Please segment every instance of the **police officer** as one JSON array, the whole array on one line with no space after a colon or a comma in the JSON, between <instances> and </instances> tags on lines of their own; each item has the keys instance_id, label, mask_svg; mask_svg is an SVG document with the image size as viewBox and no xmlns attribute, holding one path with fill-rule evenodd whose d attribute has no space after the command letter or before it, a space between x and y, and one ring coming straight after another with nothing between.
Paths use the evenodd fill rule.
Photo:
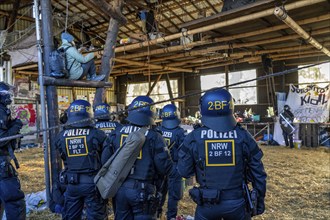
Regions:
<instances>
[{"instance_id":1,"label":"police officer","mask_svg":"<svg viewBox=\"0 0 330 220\"><path fill-rule=\"evenodd\" d=\"M62 216L63 219L81 219L82 212L85 203L87 211L87 219L93 219L102 220L107 218L106 204L96 189L93 179L104 162L102 153L109 145L107 136L104 132L97 129L93 126L90 115L91 107L90 103L84 100L76 100L69 105L68 112L68 126L65 126L63 131L60 132L56 141L56 147L64 161L66 172L60 178L60 182L67 185L65 193L64 209Z\"/></svg>"},{"instance_id":2,"label":"police officer","mask_svg":"<svg viewBox=\"0 0 330 220\"><path fill-rule=\"evenodd\" d=\"M286 146L290 146L291 149L294 148L293 141L293 135L294 129L293 124L294 116L292 112L290 110L290 106L288 105L284 105L284 109L280 116L280 123L282 131L283 137L285 141Z\"/></svg>"},{"instance_id":3,"label":"police officer","mask_svg":"<svg viewBox=\"0 0 330 220\"><path fill-rule=\"evenodd\" d=\"M176 169L178 158L178 148L182 143L185 137L185 133L184 129L179 126L180 122L177 115L177 110L176 106L172 104L167 104L169 105L164 106L162 110L161 116L162 120L161 126L159 128L161 131L167 145L170 151L170 154L173 162L174 168L174 174L172 178L168 178L168 183L164 185L163 181L160 181L159 187L164 189L162 191L163 200L164 202L168 190L168 205L167 218L168 220L176 218L178 209L178 203L181 198L182 200L183 192L183 182L182 177L177 173ZM164 204L162 202L161 206Z\"/></svg>"},{"instance_id":4,"label":"police officer","mask_svg":"<svg viewBox=\"0 0 330 220\"><path fill-rule=\"evenodd\" d=\"M266 174L261 160L263 153L251 135L237 123L233 115L234 106L231 94L226 89L219 89L206 92L200 99L200 107L202 116L201 121L203 126L193 131L186 137L182 146L179 151L178 172L185 178L195 175L200 187L195 187L189 192L191 197L197 204L195 215L195 220L204 220L233 219L237 220L250 219L250 214L246 210L246 202L244 196L243 185L244 181L250 180L257 192L258 203L256 207L256 215L263 214L265 208L264 204L264 200L266 189Z\"/></svg>"},{"instance_id":5,"label":"police officer","mask_svg":"<svg viewBox=\"0 0 330 220\"><path fill-rule=\"evenodd\" d=\"M102 103L100 104L95 106L94 111L94 118L98 120L97 121L95 125L95 127L100 129L103 130L108 136L114 129L115 131L116 127L120 127L121 129L122 125L121 124L113 120L110 120L110 114L109 109L110 111L110 106L106 103Z\"/></svg>"},{"instance_id":6,"label":"police officer","mask_svg":"<svg viewBox=\"0 0 330 220\"><path fill-rule=\"evenodd\" d=\"M24 197L24 193L21 190L20 182L17 176L17 172L16 171L10 162L14 155L13 153L15 145L15 140L11 140L7 141L0 141L0 192L1 206L4 205L6 216L8 220L23 220L27 218L25 216L26 208ZM13 87L3 82L0 82L0 138L5 138L14 135L18 134L23 125L20 119L11 120L11 111L7 106L12 103L12 93L11 91Z\"/></svg>"},{"instance_id":7,"label":"police officer","mask_svg":"<svg viewBox=\"0 0 330 220\"><path fill-rule=\"evenodd\" d=\"M138 220L149 220L156 219L156 210L158 206L157 202L155 182L158 175L166 176L172 171L172 162L167 148L163 138L160 133L152 129L148 129L146 136L146 140L134 165L129 175L119 189L115 197L115 206L116 204L115 217L116 220L127 220L131 219ZM146 96L139 96L134 99L130 105L127 120L130 124L124 125L121 129L117 129L109 135L111 143L115 151L122 146L126 138L130 133L138 130L142 127L149 127L154 123L153 116L154 118L153 106L149 105L153 103L153 100Z\"/></svg>"}]
</instances>

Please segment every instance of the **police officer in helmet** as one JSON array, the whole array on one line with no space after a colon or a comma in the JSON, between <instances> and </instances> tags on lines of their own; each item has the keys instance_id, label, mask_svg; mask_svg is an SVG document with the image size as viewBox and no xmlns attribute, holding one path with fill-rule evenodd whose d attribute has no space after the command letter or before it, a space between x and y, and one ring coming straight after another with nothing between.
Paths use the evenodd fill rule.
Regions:
<instances>
[{"instance_id":1,"label":"police officer in helmet","mask_svg":"<svg viewBox=\"0 0 330 220\"><path fill-rule=\"evenodd\" d=\"M99 130L103 130L108 136L114 129L115 131L116 127L121 127L123 126L119 123L115 121L110 119L110 114L109 109L110 111L110 106L106 103L102 103L97 105L94 107L94 118L97 119L97 122L95 123L95 127L101 129Z\"/></svg>"},{"instance_id":2,"label":"police officer in helmet","mask_svg":"<svg viewBox=\"0 0 330 220\"><path fill-rule=\"evenodd\" d=\"M168 190L167 220L175 219L177 215L178 207L178 202L182 199L183 193L183 181L181 177L176 170L178 159L178 150L184 139L185 135L184 129L179 126L180 122L177 115L177 108L174 104L169 104L163 107L161 115L162 121L161 125L158 129L161 131L166 143L168 148L169 148L174 167L174 175L170 178L166 179L168 183L164 183L162 179L159 184L159 187L162 192L162 201L161 205L162 206L165 200L167 192ZM160 208L159 212L161 212L161 206Z\"/></svg>"},{"instance_id":3,"label":"police officer in helmet","mask_svg":"<svg viewBox=\"0 0 330 220\"><path fill-rule=\"evenodd\" d=\"M195 220L204 220L233 219L237 220L250 219L252 214L246 209L245 191L243 187L247 181L251 181L256 193L257 202L255 215L259 215L263 213L265 208L264 200L266 189L266 174L261 160L263 153L251 135L237 123L233 115L234 107L232 96L226 89L217 89L205 93L200 99L201 121L203 126L193 131L187 135L179 152L179 159L177 168L179 173L186 178L196 175L196 179L200 187L195 187L189 191L191 197L197 205L195 216Z\"/></svg>"},{"instance_id":4,"label":"police officer in helmet","mask_svg":"<svg viewBox=\"0 0 330 220\"><path fill-rule=\"evenodd\" d=\"M294 117L293 113L292 113L289 105L284 105L284 108L280 115L280 123L282 131L282 134L285 141L286 146L290 146L291 150L292 149L294 148L293 139L294 127L293 123Z\"/></svg>"},{"instance_id":5,"label":"police officer in helmet","mask_svg":"<svg viewBox=\"0 0 330 220\"><path fill-rule=\"evenodd\" d=\"M22 220L26 219L26 208L23 191L21 191L21 186L15 168L11 165L11 160L14 156L13 152L15 147L15 140L10 140L6 141L0 141L0 192L1 206L4 206L6 216L8 220ZM12 102L12 91L13 87L6 83L0 81L0 138L4 138L18 134L23 125L20 119L11 119L11 112L8 107Z\"/></svg>"},{"instance_id":6,"label":"police officer in helmet","mask_svg":"<svg viewBox=\"0 0 330 220\"><path fill-rule=\"evenodd\" d=\"M115 220L129 220L127 219L142 220L151 220L156 219L156 210L158 206L157 202L155 181L159 175L165 176L172 172L172 162L167 148L163 138L160 133L150 128L150 126L154 124L154 116L153 107L149 104L153 104L153 100L147 96L137 96L132 102L129 107L127 120L129 124L125 125L121 128L118 128L110 134L110 141L115 150L119 149L123 144L129 133L139 130L142 127L147 127L149 128L146 134L146 140L129 175L119 189L115 197Z\"/></svg>"},{"instance_id":7,"label":"police officer in helmet","mask_svg":"<svg viewBox=\"0 0 330 220\"><path fill-rule=\"evenodd\" d=\"M87 211L87 219L107 219L107 214L106 203L101 197L94 183L94 177L102 166L105 161L102 154L109 145L107 135L102 131L95 128L92 123L90 115L91 107L90 103L84 100L76 100L69 105L68 112L68 125L64 127L64 130L59 133L56 142L56 147L64 161L66 172L60 178L60 182L63 184L67 184L65 195L64 208L62 216L63 219L81 219L82 212L85 204Z\"/></svg>"}]
</instances>

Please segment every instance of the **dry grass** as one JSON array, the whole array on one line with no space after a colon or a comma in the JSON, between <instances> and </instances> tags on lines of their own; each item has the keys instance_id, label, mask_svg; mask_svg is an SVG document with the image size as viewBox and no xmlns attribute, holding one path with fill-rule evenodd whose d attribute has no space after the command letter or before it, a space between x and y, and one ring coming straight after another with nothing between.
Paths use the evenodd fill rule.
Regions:
<instances>
[{"instance_id":1,"label":"dry grass","mask_svg":"<svg viewBox=\"0 0 330 220\"><path fill-rule=\"evenodd\" d=\"M264 219L283 219L287 220L296 219L330 219L330 157L329 150L320 148L316 150L310 149L293 150L281 147L273 147L263 146L264 156L263 161L268 175L266 205L266 211L263 215L256 218L257 220ZM44 189L43 153L41 149L32 149L16 154L21 163L21 167L19 171L23 190L27 193L34 192ZM186 215L194 215L194 205L185 192L185 198L180 202L179 213ZM46 211L32 214L29 219L59 219L61 218Z\"/></svg>"}]
</instances>

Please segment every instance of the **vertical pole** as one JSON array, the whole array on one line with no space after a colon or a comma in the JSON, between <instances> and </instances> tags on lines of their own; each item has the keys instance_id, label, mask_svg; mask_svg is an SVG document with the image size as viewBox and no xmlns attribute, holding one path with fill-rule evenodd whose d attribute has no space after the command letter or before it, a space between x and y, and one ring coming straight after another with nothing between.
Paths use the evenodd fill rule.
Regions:
<instances>
[{"instance_id":1,"label":"vertical pole","mask_svg":"<svg viewBox=\"0 0 330 220\"><path fill-rule=\"evenodd\" d=\"M174 99L173 98L173 94L172 89L170 83L170 79L169 74L166 74L166 82L169 95L170 99ZM173 100L171 102L171 104L175 104Z\"/></svg>"},{"instance_id":2,"label":"vertical pole","mask_svg":"<svg viewBox=\"0 0 330 220\"><path fill-rule=\"evenodd\" d=\"M5 67L6 71L7 83L11 84L11 85L13 84L12 75L11 61L5 61L6 65Z\"/></svg>"},{"instance_id":3,"label":"vertical pole","mask_svg":"<svg viewBox=\"0 0 330 220\"><path fill-rule=\"evenodd\" d=\"M3 69L4 71L3 66L0 66L0 81L4 81L4 76L3 71L4 73Z\"/></svg>"},{"instance_id":4,"label":"vertical pole","mask_svg":"<svg viewBox=\"0 0 330 220\"><path fill-rule=\"evenodd\" d=\"M46 76L49 76L50 74L49 53L53 50L54 46L53 41L53 28L52 17L51 0L42 0L41 3L42 28L42 35L44 50L43 56L44 66L44 72ZM47 86L46 89L47 106L48 120L48 126L51 127L59 125L58 106L58 102L57 91L55 86ZM57 129L49 131L50 160L51 170L51 182L52 188L56 188L57 182L57 175L61 169L60 164L60 158L57 153L55 147L55 140L56 134L60 131ZM50 208L52 209L53 201L51 197L50 204Z\"/></svg>"},{"instance_id":5,"label":"vertical pole","mask_svg":"<svg viewBox=\"0 0 330 220\"><path fill-rule=\"evenodd\" d=\"M47 205L49 208L50 194L50 183L49 162L48 140L48 133L44 130L47 128L46 113L45 93L44 89L43 78L43 71L42 54L40 26L39 17L39 7L38 0L34 0L34 10L36 25L36 37L37 41L38 57L38 76L40 87L40 93L41 111L41 115L43 134L43 138L44 160L45 177L46 191ZM38 114L38 101L36 98L36 102L37 116Z\"/></svg>"},{"instance_id":6,"label":"vertical pole","mask_svg":"<svg viewBox=\"0 0 330 220\"><path fill-rule=\"evenodd\" d=\"M185 94L185 75L183 72L181 75L181 96L184 96ZM181 113L180 111L181 115L180 113L181 118L186 117L185 107L186 109L185 99L182 103L181 101L181 110L180 108Z\"/></svg>"},{"instance_id":7,"label":"vertical pole","mask_svg":"<svg viewBox=\"0 0 330 220\"><path fill-rule=\"evenodd\" d=\"M107 33L106 44L105 42L104 52L102 57L101 70L101 75L105 74L106 76L104 81L108 81L113 65L113 59L111 59L115 57L115 50L117 37L119 30L119 25L116 19L112 18L111 18ZM104 102L105 98L105 88L97 88L96 91L93 104L94 106L103 102Z\"/></svg>"},{"instance_id":8,"label":"vertical pole","mask_svg":"<svg viewBox=\"0 0 330 220\"><path fill-rule=\"evenodd\" d=\"M228 89L229 81L229 67L227 64L225 67L225 81L226 89Z\"/></svg>"}]
</instances>

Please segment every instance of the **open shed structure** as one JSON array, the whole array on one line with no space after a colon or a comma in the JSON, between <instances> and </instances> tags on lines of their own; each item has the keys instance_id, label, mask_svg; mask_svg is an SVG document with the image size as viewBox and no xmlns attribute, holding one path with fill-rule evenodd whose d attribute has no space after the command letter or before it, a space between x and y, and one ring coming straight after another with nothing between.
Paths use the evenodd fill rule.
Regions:
<instances>
[{"instance_id":1,"label":"open shed structure","mask_svg":"<svg viewBox=\"0 0 330 220\"><path fill-rule=\"evenodd\" d=\"M234 72L255 69L255 77L267 76L272 73L296 68L302 65L322 63L329 61L330 53L330 4L329 0L91 0L1 0L0 5L0 42L1 58L0 79L12 83L13 79L18 83L23 77L30 90L37 81L38 73L44 67L46 76L49 71L47 56L51 50L60 45L60 34L65 31L73 35L79 48L87 52L93 52L104 55L96 61L99 70L104 71L103 63L108 62L110 67L106 72L112 85L105 93L106 101L113 105L126 104L129 84L136 83L146 83L145 95L150 95L155 87L161 80L165 81L169 98L173 98L195 93L195 95L177 100L182 117L195 114L199 109L199 100L201 93L201 76L221 73L225 75L223 86L230 88L230 77ZM47 103L50 127L58 125L58 108L64 110L70 101L83 97L93 102L93 88L108 86L107 82L97 83L83 82L79 83L67 82L56 88L58 81L53 79L47 86ZM276 107L276 92L288 92L290 83L298 84L298 71L288 74L257 81L255 85L257 97L256 103L236 107L239 111L252 107L254 111L263 116L267 114L267 106ZM51 160L52 174L58 172L60 167L54 147L55 130L50 132ZM41 39L36 38L36 17L42 21L43 34ZM43 48L44 64L38 66L38 48ZM41 13L36 15L33 8L36 1L41 4ZM177 89L175 92L170 80L175 80ZM115 40L109 44L111 36ZM53 183L57 177L53 175ZM57 103L57 93L60 97ZM109 49L114 52L109 54Z\"/></svg>"}]
</instances>

